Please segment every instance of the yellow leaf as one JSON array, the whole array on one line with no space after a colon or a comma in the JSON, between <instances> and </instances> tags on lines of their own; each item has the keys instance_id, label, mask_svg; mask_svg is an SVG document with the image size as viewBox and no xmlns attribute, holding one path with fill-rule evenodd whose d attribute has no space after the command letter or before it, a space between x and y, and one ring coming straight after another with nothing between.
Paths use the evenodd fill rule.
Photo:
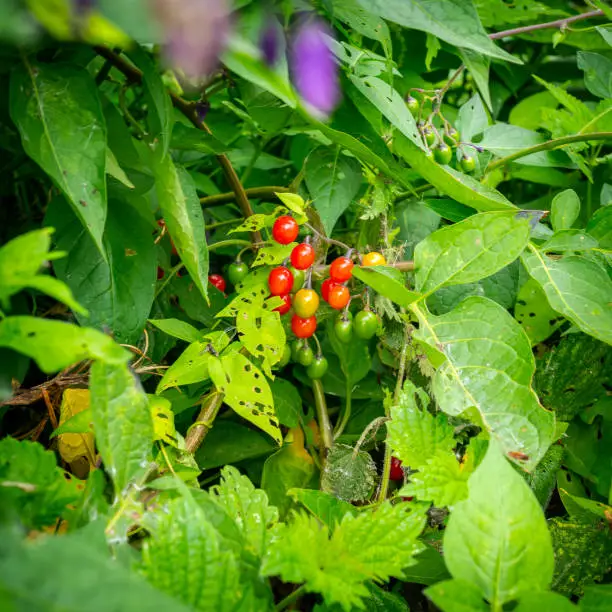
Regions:
<instances>
[{"instance_id":1,"label":"yellow leaf","mask_svg":"<svg viewBox=\"0 0 612 612\"><path fill-rule=\"evenodd\" d=\"M184 448L184 440L177 434L174 422L174 414L171 409L171 405L170 401L163 397L152 395L148 395L150 409L154 427L154 439L163 441L165 443L178 449L181 448L180 442L182 441L182 448Z\"/></svg>"},{"instance_id":2,"label":"yellow leaf","mask_svg":"<svg viewBox=\"0 0 612 612\"><path fill-rule=\"evenodd\" d=\"M67 433L58 435L58 450L61 456L67 463L71 464L80 461L84 458L88 461L89 467L93 467L95 463L95 454L94 437L92 433ZM77 414L89 408L90 399L89 390L85 389L66 389L63 394L60 410L60 418L59 425L64 424L68 420Z\"/></svg>"}]
</instances>

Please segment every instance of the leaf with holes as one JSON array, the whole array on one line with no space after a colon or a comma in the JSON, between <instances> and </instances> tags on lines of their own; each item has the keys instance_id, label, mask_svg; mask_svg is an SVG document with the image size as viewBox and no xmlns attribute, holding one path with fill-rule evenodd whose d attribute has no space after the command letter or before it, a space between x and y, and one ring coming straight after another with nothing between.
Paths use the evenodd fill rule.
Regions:
<instances>
[{"instance_id":1,"label":"leaf with holes","mask_svg":"<svg viewBox=\"0 0 612 612\"><path fill-rule=\"evenodd\" d=\"M90 424L91 420L90 401L90 393L88 389L66 389L63 393L61 402L59 427L53 433L58 436L58 451L64 461L71 463L83 459L93 468L95 464L95 457L94 438ZM81 420L85 426L83 432L58 434L62 425L74 420L78 415L82 415Z\"/></svg>"},{"instance_id":2,"label":"leaf with holes","mask_svg":"<svg viewBox=\"0 0 612 612\"><path fill-rule=\"evenodd\" d=\"M180 448L179 440L174 423L174 415L171 403L168 399L153 395L148 395L149 408L153 424L153 437L154 441L162 441L167 444L176 448Z\"/></svg>"},{"instance_id":3,"label":"leaf with holes","mask_svg":"<svg viewBox=\"0 0 612 612\"><path fill-rule=\"evenodd\" d=\"M274 411L273 398L269 385L260 370L242 354L236 353L209 360L209 370L211 379L219 391L225 394L224 401L238 414L268 434L280 445L282 441L282 435L279 428L279 423Z\"/></svg>"},{"instance_id":4,"label":"leaf with holes","mask_svg":"<svg viewBox=\"0 0 612 612\"><path fill-rule=\"evenodd\" d=\"M433 316L417 307L412 306L419 319L419 328L414 338L443 354L443 361L437 363L437 369L433 378L433 392L441 409L451 415L458 415L471 408L476 408L482 420L482 425L500 444L505 453L519 452L527 457L522 464L527 469L533 468L544 454L554 437L554 415L541 406L531 384L535 369L535 363L529 340L522 328L503 307L486 298L470 297L449 313L441 316Z\"/></svg>"},{"instance_id":5,"label":"leaf with holes","mask_svg":"<svg viewBox=\"0 0 612 612\"><path fill-rule=\"evenodd\" d=\"M513 212L491 212L474 215L456 224L439 229L420 242L415 249L416 289L429 295L440 287L469 283L488 277L511 263L518 258L528 243L530 232L530 224L528 219Z\"/></svg>"},{"instance_id":6,"label":"leaf with holes","mask_svg":"<svg viewBox=\"0 0 612 612\"><path fill-rule=\"evenodd\" d=\"M551 308L539 283L534 279L530 278L521 288L517 296L514 312L515 317L530 338L532 345L542 342L551 336L553 332L561 326L565 319Z\"/></svg>"},{"instance_id":7,"label":"leaf with holes","mask_svg":"<svg viewBox=\"0 0 612 612\"><path fill-rule=\"evenodd\" d=\"M530 275L541 285L551 307L566 317L580 329L600 340L612 345L612 281L603 267L591 260L578 256L570 256L559 259L553 259L541 253L534 247L530 247L530 251L523 254L522 260Z\"/></svg>"},{"instance_id":8,"label":"leaf with holes","mask_svg":"<svg viewBox=\"0 0 612 612\"><path fill-rule=\"evenodd\" d=\"M291 243L287 245L275 245L267 247L263 247L258 250L257 256L252 265L254 267L263 265L272 266L277 265L289 258L291 252L297 243Z\"/></svg>"}]
</instances>

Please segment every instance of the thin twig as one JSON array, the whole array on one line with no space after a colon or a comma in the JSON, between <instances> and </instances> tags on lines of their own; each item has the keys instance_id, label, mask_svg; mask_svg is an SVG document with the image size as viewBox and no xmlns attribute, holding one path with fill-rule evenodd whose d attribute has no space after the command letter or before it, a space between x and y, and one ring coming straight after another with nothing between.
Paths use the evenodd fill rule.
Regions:
<instances>
[{"instance_id":1,"label":"thin twig","mask_svg":"<svg viewBox=\"0 0 612 612\"><path fill-rule=\"evenodd\" d=\"M265 187L258 187L246 189L245 190L246 195L250 198L256 199L273 198L275 193L287 193L291 191L290 188L278 186L267 186ZM200 203L203 208L209 208L235 201L236 197L235 192L228 192L204 197L200 198Z\"/></svg>"},{"instance_id":2,"label":"thin twig","mask_svg":"<svg viewBox=\"0 0 612 612\"><path fill-rule=\"evenodd\" d=\"M494 40L523 34L544 29L548 29L553 28L562 29L572 23L577 21L605 16L604 11L602 10L594 10L558 20L525 26L519 27L490 34L489 33L489 38Z\"/></svg>"}]
</instances>

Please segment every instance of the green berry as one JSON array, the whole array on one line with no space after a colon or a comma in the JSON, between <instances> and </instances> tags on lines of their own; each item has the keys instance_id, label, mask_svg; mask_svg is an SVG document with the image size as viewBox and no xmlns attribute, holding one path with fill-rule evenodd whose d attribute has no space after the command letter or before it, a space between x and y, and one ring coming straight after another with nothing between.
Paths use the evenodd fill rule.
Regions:
<instances>
[{"instance_id":1,"label":"green berry","mask_svg":"<svg viewBox=\"0 0 612 612\"><path fill-rule=\"evenodd\" d=\"M440 143L434 150L434 157L437 162L442 165L447 165L451 161L452 155L452 151L450 147L444 143Z\"/></svg>"},{"instance_id":2,"label":"green berry","mask_svg":"<svg viewBox=\"0 0 612 612\"><path fill-rule=\"evenodd\" d=\"M337 319L334 326L334 331L337 338L343 343L347 344L351 341L353 334L353 329L352 316L349 311L348 315L350 316L345 316L345 313L340 314Z\"/></svg>"},{"instance_id":3,"label":"green berry","mask_svg":"<svg viewBox=\"0 0 612 612\"><path fill-rule=\"evenodd\" d=\"M306 373L310 379L319 379L324 376L328 369L328 363L327 359L323 356L319 354L314 360L308 367Z\"/></svg>"},{"instance_id":4,"label":"green berry","mask_svg":"<svg viewBox=\"0 0 612 612\"><path fill-rule=\"evenodd\" d=\"M475 160L473 156L466 156L464 155L461 160L461 167L463 171L468 173L473 172L476 166Z\"/></svg>"},{"instance_id":5,"label":"green berry","mask_svg":"<svg viewBox=\"0 0 612 612\"><path fill-rule=\"evenodd\" d=\"M414 115L418 113L420 107L419 103L417 99L409 95L406 99L406 105L409 111Z\"/></svg>"},{"instance_id":6,"label":"green berry","mask_svg":"<svg viewBox=\"0 0 612 612\"><path fill-rule=\"evenodd\" d=\"M444 133L444 141L450 146L455 146L460 140L460 135L458 131L454 127L450 127L448 131Z\"/></svg>"},{"instance_id":7,"label":"green berry","mask_svg":"<svg viewBox=\"0 0 612 612\"><path fill-rule=\"evenodd\" d=\"M432 129L428 127L426 127L423 131L423 135L426 143L429 147L433 146L436 141L436 135Z\"/></svg>"},{"instance_id":8,"label":"green berry","mask_svg":"<svg viewBox=\"0 0 612 612\"><path fill-rule=\"evenodd\" d=\"M314 352L308 345L304 346L298 351L297 358L297 362L306 367L310 366L314 360Z\"/></svg>"},{"instance_id":9,"label":"green berry","mask_svg":"<svg viewBox=\"0 0 612 612\"><path fill-rule=\"evenodd\" d=\"M378 328L378 318L372 311L364 310L357 314L354 321L354 330L357 336L362 339L370 339L375 335Z\"/></svg>"},{"instance_id":10,"label":"green berry","mask_svg":"<svg viewBox=\"0 0 612 612\"><path fill-rule=\"evenodd\" d=\"M236 261L228 266L227 272L229 280L235 286L241 282L249 273L249 269L247 265L242 262Z\"/></svg>"},{"instance_id":11,"label":"green berry","mask_svg":"<svg viewBox=\"0 0 612 612\"><path fill-rule=\"evenodd\" d=\"M285 344L282 357L275 367L278 369L285 367L291 359L292 353L291 348L289 344Z\"/></svg>"}]
</instances>

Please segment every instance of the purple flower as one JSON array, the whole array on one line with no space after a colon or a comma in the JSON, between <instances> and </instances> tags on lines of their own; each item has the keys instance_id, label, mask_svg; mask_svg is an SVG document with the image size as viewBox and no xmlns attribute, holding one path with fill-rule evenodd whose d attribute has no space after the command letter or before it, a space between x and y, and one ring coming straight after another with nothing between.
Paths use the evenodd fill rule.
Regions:
<instances>
[{"instance_id":1,"label":"purple flower","mask_svg":"<svg viewBox=\"0 0 612 612\"><path fill-rule=\"evenodd\" d=\"M278 25L275 20L272 18L262 31L261 34L259 44L265 61L268 66L273 67L278 58L279 52L279 42Z\"/></svg>"},{"instance_id":2,"label":"purple flower","mask_svg":"<svg viewBox=\"0 0 612 612\"><path fill-rule=\"evenodd\" d=\"M299 29L293 42L291 53L291 67L295 86L305 103L318 114L328 116L338 104L340 99L340 90L338 78L338 67L332 53L325 40L325 35L330 35L330 31L324 22L317 20L304 23Z\"/></svg>"},{"instance_id":3,"label":"purple flower","mask_svg":"<svg viewBox=\"0 0 612 612\"><path fill-rule=\"evenodd\" d=\"M165 53L169 61L173 66L182 70L188 78L196 79L210 74L217 67L218 59L226 44L230 25L230 10L227 0L155 0L156 15L164 28L166 42Z\"/></svg>"},{"instance_id":4,"label":"purple flower","mask_svg":"<svg viewBox=\"0 0 612 612\"><path fill-rule=\"evenodd\" d=\"M195 108L196 113L200 121L204 121L210 109L210 103L206 100L201 100L196 103Z\"/></svg>"}]
</instances>

